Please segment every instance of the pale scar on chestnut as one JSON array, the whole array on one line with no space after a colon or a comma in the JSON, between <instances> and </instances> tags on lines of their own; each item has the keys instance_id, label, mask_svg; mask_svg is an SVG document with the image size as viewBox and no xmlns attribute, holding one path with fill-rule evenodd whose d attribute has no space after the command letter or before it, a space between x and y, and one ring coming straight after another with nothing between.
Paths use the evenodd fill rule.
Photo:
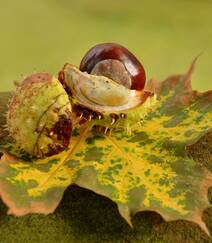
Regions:
<instances>
[{"instance_id":1,"label":"pale scar on chestnut","mask_svg":"<svg viewBox=\"0 0 212 243\"><path fill-rule=\"evenodd\" d=\"M145 85L146 77L145 71L143 66L139 60L135 56L135 55L126 48L116 43L101 43L103 44L98 44L91 48L84 56L80 64L80 70L87 73L92 74L102 75L121 83L127 87L131 89L139 90L143 90ZM106 60L106 62L102 62ZM119 73L122 72L122 74Z\"/></svg>"}]
</instances>

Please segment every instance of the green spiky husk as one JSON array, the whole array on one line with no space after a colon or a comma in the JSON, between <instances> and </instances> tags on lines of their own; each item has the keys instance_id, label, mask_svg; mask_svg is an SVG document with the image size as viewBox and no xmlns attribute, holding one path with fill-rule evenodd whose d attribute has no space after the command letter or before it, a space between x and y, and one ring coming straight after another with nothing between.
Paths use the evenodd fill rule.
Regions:
<instances>
[{"instance_id":1,"label":"green spiky husk","mask_svg":"<svg viewBox=\"0 0 212 243\"><path fill-rule=\"evenodd\" d=\"M67 143L64 143L64 138L55 133L55 125L61 124L61 120L70 121L71 107L69 100L69 98L60 82L54 77L46 73L40 73L29 76L17 87L15 94L10 102L7 117L7 126L11 136L16 141L16 145L31 155L34 155L38 157L42 157L46 155L50 155L62 150L66 147ZM71 129L71 122L69 122L68 128Z\"/></svg>"},{"instance_id":2,"label":"green spiky husk","mask_svg":"<svg viewBox=\"0 0 212 243\"><path fill-rule=\"evenodd\" d=\"M147 94L147 96L142 104L132 109L124 110L117 112L118 111L111 113L107 112L103 113L103 117L101 120L95 119L94 124L98 126L98 125L103 126L110 129L116 128L125 130L128 133L130 133L134 126L138 124L142 124L142 123L145 118L145 117L157 103L158 101L156 97L156 95L151 94ZM114 118L114 122L113 124L113 120Z\"/></svg>"}]
</instances>

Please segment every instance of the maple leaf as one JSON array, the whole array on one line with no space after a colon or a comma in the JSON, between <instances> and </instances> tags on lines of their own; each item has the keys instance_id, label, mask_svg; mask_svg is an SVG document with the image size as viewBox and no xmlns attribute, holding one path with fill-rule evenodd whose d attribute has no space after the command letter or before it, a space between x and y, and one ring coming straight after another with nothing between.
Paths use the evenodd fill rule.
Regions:
<instances>
[{"instance_id":1,"label":"maple leaf","mask_svg":"<svg viewBox=\"0 0 212 243\"><path fill-rule=\"evenodd\" d=\"M139 211L152 210L161 214L167 221L181 219L189 220L197 223L205 232L209 234L208 230L201 218L203 210L209 206L207 195L208 188L212 185L212 174L186 154L186 146L194 143L202 136L211 130L212 122L212 91L201 93L192 90L190 81L194 66L195 60L187 73L183 75L172 76L161 83L149 82L146 89L156 92L158 100L151 108L137 108L136 112L145 114L143 121L129 121L130 132L126 132L118 123L112 128L110 133L101 133L95 125L99 125L99 122L85 124L80 128L74 130L71 140L71 145L68 150L49 158L28 161L30 158L13 156L5 152L0 161L0 196L9 208L9 213L16 215L24 215L28 213L49 213L54 211L61 199L64 191L70 184L74 183L82 187L92 190L97 193L108 197L117 203L120 214L131 224L131 216Z\"/></svg>"}]
</instances>

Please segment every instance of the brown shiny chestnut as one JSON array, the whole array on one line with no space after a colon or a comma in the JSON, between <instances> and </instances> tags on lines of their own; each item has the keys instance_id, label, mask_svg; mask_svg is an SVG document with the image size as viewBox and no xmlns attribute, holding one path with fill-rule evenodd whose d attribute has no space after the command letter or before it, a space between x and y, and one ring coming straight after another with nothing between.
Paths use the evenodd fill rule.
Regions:
<instances>
[{"instance_id":1,"label":"brown shiny chestnut","mask_svg":"<svg viewBox=\"0 0 212 243\"><path fill-rule=\"evenodd\" d=\"M80 69L81 71L97 75L102 75L112 79L122 84L131 89L139 90L143 90L145 84L146 78L145 71L143 66L135 56L126 48L118 44L114 43L103 43L94 46L86 53L82 60L80 64Z\"/></svg>"}]
</instances>

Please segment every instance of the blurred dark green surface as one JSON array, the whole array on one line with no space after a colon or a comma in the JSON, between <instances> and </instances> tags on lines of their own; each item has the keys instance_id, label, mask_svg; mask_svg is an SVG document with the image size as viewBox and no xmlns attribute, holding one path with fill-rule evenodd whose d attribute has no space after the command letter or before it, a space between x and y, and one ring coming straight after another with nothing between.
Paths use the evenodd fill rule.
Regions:
<instances>
[{"instance_id":1,"label":"blurred dark green surface","mask_svg":"<svg viewBox=\"0 0 212 243\"><path fill-rule=\"evenodd\" d=\"M13 89L13 81L22 79L25 75L39 71L47 71L56 74L65 62L69 62L78 65L85 52L96 43L105 42L117 42L126 46L142 60L146 68L148 78L155 76L161 79L165 79L168 75L185 71L193 58L201 52L203 52L198 64L193 80L194 89L206 90L212 87L212 70L211 66L212 50L212 0L206 0L153 0L109 0L105 1L91 0L39 0L35 1L31 0L0 0L0 51L1 55L0 64L0 91Z\"/></svg>"}]
</instances>

